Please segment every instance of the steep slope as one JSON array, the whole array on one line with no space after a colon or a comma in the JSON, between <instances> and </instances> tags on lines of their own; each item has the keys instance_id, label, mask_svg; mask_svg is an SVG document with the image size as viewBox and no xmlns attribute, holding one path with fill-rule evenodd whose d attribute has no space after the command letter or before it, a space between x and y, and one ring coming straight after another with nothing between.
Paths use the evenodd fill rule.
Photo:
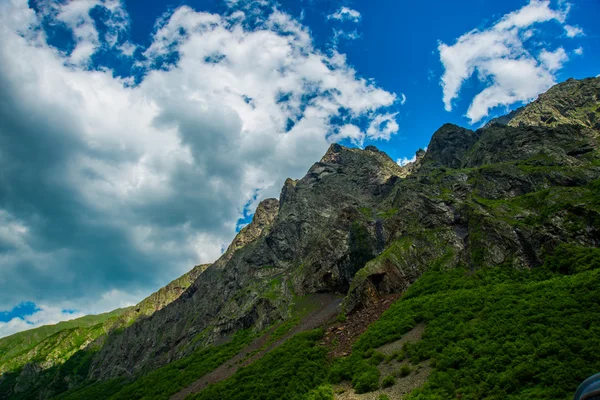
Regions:
<instances>
[{"instance_id":1,"label":"steep slope","mask_svg":"<svg viewBox=\"0 0 600 400\"><path fill-rule=\"evenodd\" d=\"M91 377L104 379L119 376L125 371L135 375L191 353L194 349L224 338L241 329L251 328L258 331L274 322L288 317L290 305L294 297L321 291L344 292L349 286L354 272L361 268L365 261L375 256L385 245L385 233L378 224L370 224L360 211L361 207L377 208L386 197L402 169L388 156L374 148L361 150L332 145L320 162L314 164L303 179L296 181L288 179L283 187L277 208L273 199L264 200L259 206L251 224L240 232L227 252L203 273L195 283L179 299L146 320L135 324L104 346L92 364ZM236 248L236 243L244 243L244 247Z\"/></svg>"},{"instance_id":2,"label":"steep slope","mask_svg":"<svg viewBox=\"0 0 600 400\"><path fill-rule=\"evenodd\" d=\"M47 383L62 373L65 380L83 380L85 376L77 378L64 371L72 367L61 368L70 358L76 356L70 364L89 364L91 357L103 344L110 333L116 333L124 329L135 321L146 317L163 308L181 295L209 265L199 265L149 296L134 306L98 315L91 315L22 332L0 339L0 373L10 373L18 377L15 383L16 392L26 393Z\"/></svg>"},{"instance_id":3,"label":"steep slope","mask_svg":"<svg viewBox=\"0 0 600 400\"><path fill-rule=\"evenodd\" d=\"M0 373L17 369L30 362L38 362L42 368L48 367L57 362L63 361L70 357L79 347L83 347L100 335L105 334L121 315L128 311L128 309L118 309L107 313L96 315L90 315L68 321L61 322L54 325L48 325L14 334L0 339Z\"/></svg>"}]
</instances>

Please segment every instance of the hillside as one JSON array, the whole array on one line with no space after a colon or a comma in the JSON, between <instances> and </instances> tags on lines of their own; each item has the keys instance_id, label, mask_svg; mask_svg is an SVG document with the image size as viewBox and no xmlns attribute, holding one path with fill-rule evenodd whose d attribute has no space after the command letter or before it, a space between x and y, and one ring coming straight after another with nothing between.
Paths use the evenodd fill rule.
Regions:
<instances>
[{"instance_id":1,"label":"hillside","mask_svg":"<svg viewBox=\"0 0 600 400\"><path fill-rule=\"evenodd\" d=\"M0 383L0 398L126 399L167 399L230 360L242 360L262 349L261 357L202 390L185 392L198 399L354 399L374 390L394 398L406 394L411 399L494 399L569 398L581 380L600 369L600 301L599 272L600 256L600 77L562 82L530 104L475 131L447 123L434 133L426 152L419 152L415 163L401 167L377 148L353 149L334 144L301 180L286 180L279 199L267 199L259 204L251 224L241 231L224 254L214 264L202 268L169 289L174 295L158 295L117 317L117 326L94 347L83 348L64 364L40 373L28 366L4 375ZM303 323L311 296L317 292L344 296L340 317L315 331L303 332L268 347Z\"/></svg>"},{"instance_id":2,"label":"hillside","mask_svg":"<svg viewBox=\"0 0 600 400\"><path fill-rule=\"evenodd\" d=\"M11 371L33 361L39 362L41 367L47 367L61 359L67 359L80 347L84 347L91 341L103 334L107 333L110 328L128 309L118 309L111 312L97 315L90 315L75 319L58 323L54 325L48 325L14 334L0 339L0 372Z\"/></svg>"},{"instance_id":3,"label":"hillside","mask_svg":"<svg viewBox=\"0 0 600 400\"><path fill-rule=\"evenodd\" d=\"M0 372L15 371L28 364L28 370L39 371L45 370L55 365L63 364L77 352L84 349L98 349L102 344L108 333L127 327L139 318L146 317L163 308L182 294L208 266L199 265L143 300L135 306L129 307L98 315L90 315L52 325L45 326L25 331L0 339Z\"/></svg>"}]
</instances>

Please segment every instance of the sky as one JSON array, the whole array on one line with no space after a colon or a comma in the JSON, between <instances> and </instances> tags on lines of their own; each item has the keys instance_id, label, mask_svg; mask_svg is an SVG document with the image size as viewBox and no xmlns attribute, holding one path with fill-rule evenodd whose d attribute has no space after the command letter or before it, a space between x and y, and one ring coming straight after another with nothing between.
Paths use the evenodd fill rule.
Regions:
<instances>
[{"instance_id":1,"label":"sky","mask_svg":"<svg viewBox=\"0 0 600 400\"><path fill-rule=\"evenodd\" d=\"M532 100L557 82L600 74L600 1L489 0L409 2L390 0L296 0L292 1L204 0L147 1L137 0L0 0L0 337L45 324L133 304L200 263L215 261L263 198L277 197L286 178L300 179L333 142L356 147L377 145L401 165L411 160L418 149L426 147L435 129L449 121L475 130L488 120Z\"/></svg>"}]
</instances>

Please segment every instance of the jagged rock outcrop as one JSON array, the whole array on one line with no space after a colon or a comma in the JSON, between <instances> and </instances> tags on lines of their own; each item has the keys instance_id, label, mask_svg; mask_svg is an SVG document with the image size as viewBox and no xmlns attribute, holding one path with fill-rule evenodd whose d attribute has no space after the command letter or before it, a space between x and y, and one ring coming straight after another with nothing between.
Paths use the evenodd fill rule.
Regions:
<instances>
[{"instance_id":1,"label":"jagged rock outcrop","mask_svg":"<svg viewBox=\"0 0 600 400\"><path fill-rule=\"evenodd\" d=\"M210 264L201 264L196 266L191 270L180 277L172 281L164 287L155 292L134 306L130 308L120 316L119 320L110 328L115 329L128 326L140 318L149 316L168 305L180 296L189 287L195 282L199 275L207 269Z\"/></svg>"},{"instance_id":2,"label":"jagged rock outcrop","mask_svg":"<svg viewBox=\"0 0 600 400\"><path fill-rule=\"evenodd\" d=\"M298 181L286 180L279 202L270 198L262 202L251 223L240 232L226 253L203 273L191 287L175 302L110 339L94 360L91 373L94 378L108 378L125 374L132 374L161 365L188 353L198 346L202 346L229 335L238 330L250 327L259 330L278 320L287 317L293 296L322 291L346 292L354 273L385 247L385 231L381 225L371 220L371 215L388 197L402 169L388 155L375 149L350 149L334 144L320 161L312 166L305 177Z\"/></svg>"}]
</instances>

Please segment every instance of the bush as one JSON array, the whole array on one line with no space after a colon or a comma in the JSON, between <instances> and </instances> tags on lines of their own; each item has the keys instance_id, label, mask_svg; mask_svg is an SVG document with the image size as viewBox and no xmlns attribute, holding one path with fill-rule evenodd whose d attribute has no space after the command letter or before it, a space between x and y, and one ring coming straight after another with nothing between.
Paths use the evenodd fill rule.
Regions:
<instances>
[{"instance_id":1,"label":"bush","mask_svg":"<svg viewBox=\"0 0 600 400\"><path fill-rule=\"evenodd\" d=\"M373 352L373 354L369 360L368 362L372 365L375 366L379 365L385 359L385 355L383 353L379 352Z\"/></svg>"},{"instance_id":2,"label":"bush","mask_svg":"<svg viewBox=\"0 0 600 400\"><path fill-rule=\"evenodd\" d=\"M306 397L306 400L334 400L334 392L332 388L328 385L322 385L311 391L310 391Z\"/></svg>"},{"instance_id":3,"label":"bush","mask_svg":"<svg viewBox=\"0 0 600 400\"><path fill-rule=\"evenodd\" d=\"M383 388L387 388L392 386L395 384L395 380L393 376L391 375L389 375L385 377L382 382L382 386Z\"/></svg>"},{"instance_id":4,"label":"bush","mask_svg":"<svg viewBox=\"0 0 600 400\"><path fill-rule=\"evenodd\" d=\"M378 400L390 400L390 397L386 394L380 394L378 398Z\"/></svg>"},{"instance_id":5,"label":"bush","mask_svg":"<svg viewBox=\"0 0 600 400\"><path fill-rule=\"evenodd\" d=\"M352 382L353 387L358 394L370 392L378 389L379 387L380 372L377 368L367 364L367 368L361 372L355 375Z\"/></svg>"},{"instance_id":6,"label":"bush","mask_svg":"<svg viewBox=\"0 0 600 400\"><path fill-rule=\"evenodd\" d=\"M405 377L411 374L412 371L410 366L407 363L400 368L399 373L400 377Z\"/></svg>"}]
</instances>

